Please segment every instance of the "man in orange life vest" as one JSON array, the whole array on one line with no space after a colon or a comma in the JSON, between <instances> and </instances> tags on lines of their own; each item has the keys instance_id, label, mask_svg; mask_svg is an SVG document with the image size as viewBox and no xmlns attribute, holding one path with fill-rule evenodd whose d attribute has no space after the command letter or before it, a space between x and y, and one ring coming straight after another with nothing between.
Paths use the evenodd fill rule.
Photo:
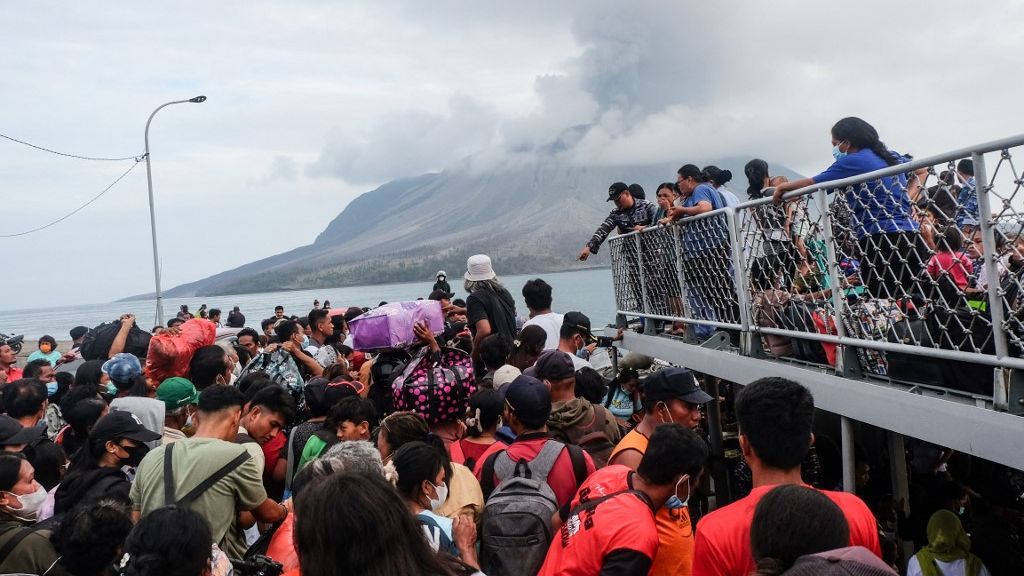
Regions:
<instances>
[{"instance_id":1,"label":"man in orange life vest","mask_svg":"<svg viewBox=\"0 0 1024 576\"><path fill-rule=\"evenodd\" d=\"M697 429L701 419L700 406L711 400L710 396L699 387L692 373L688 369L671 367L663 369L647 377L643 382L645 405L645 415L641 422L617 444L609 459L609 465L620 464L636 470L648 448L649 440L657 427L676 422L690 429ZM687 507L674 500L666 506L658 509L656 516L659 542L659 551L650 570L650 576L690 576L693 562L694 532ZM695 486L699 478L689 478L690 485Z\"/></svg>"}]
</instances>

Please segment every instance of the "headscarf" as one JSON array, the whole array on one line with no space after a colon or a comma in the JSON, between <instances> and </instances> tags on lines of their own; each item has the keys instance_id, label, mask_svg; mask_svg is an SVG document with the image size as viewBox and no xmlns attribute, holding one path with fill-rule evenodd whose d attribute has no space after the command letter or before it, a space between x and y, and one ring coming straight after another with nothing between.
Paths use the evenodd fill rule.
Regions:
<instances>
[{"instance_id":1,"label":"headscarf","mask_svg":"<svg viewBox=\"0 0 1024 576\"><path fill-rule=\"evenodd\" d=\"M918 552L917 556L923 576L942 576L935 561L952 562L963 559L967 562L967 576L976 576L980 573L981 562L978 557L970 553L971 542L959 519L953 512L943 509L933 514L927 525L927 536L929 544Z\"/></svg>"}]
</instances>

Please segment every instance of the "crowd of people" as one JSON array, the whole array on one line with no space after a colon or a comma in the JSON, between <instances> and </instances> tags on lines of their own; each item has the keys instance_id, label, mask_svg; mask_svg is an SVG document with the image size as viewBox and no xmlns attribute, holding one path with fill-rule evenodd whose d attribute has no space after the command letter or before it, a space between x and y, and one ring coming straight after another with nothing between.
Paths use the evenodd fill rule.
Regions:
<instances>
[{"instance_id":1,"label":"crowd of people","mask_svg":"<svg viewBox=\"0 0 1024 576\"><path fill-rule=\"evenodd\" d=\"M952 163L928 186L935 170L921 168L851 185L828 188L828 184L910 162L912 157L892 151L881 141L875 128L860 118L840 119L831 129L833 163L816 176L792 180L771 173L767 161L755 158L745 165L747 199L743 204L724 186L733 176L727 171L687 164L678 169L676 181L658 185L656 204L646 200L642 188L615 182L607 192L615 207L580 253L581 261L596 253L613 229L622 234L643 231L636 240L618 244L619 308L668 317L703 321L666 323L664 331L705 340L717 329L713 323L741 324L736 269L740 266L750 304L750 320L764 328L835 335L833 292L841 292L845 303L839 314L847 336L985 354L995 354L991 308L1002 307L1008 323L1009 344L1015 355L1020 354L1024 325L1019 318L1024 272L1024 229L1002 209L994 227L995 277L986 266L975 169L970 157ZM858 357L865 372L991 395L988 383L966 385L959 381L979 378L945 378L940 369L922 370L906 356L864 352ZM834 345L796 342L787 336L771 335L764 337L765 350L776 356L793 356L806 361L835 364ZM825 184L828 202L823 210L811 195L791 196L790 191ZM736 231L742 262L731 242L725 207L736 208ZM944 372L971 373L958 363ZM992 286L1000 288L997 300L989 301ZM838 274L834 278L830 258L834 258Z\"/></svg>"},{"instance_id":2,"label":"crowd of people","mask_svg":"<svg viewBox=\"0 0 1024 576\"><path fill-rule=\"evenodd\" d=\"M45 335L23 367L7 341L0 347L0 572L57 576L277 574L317 576L340 574L689 575L700 576L898 574L988 576L1004 565L990 547L972 552L967 488L943 476L950 453L924 444L914 455L930 462L928 504L886 504L815 481L815 400L803 385L781 378L764 378L745 385L725 404L707 393L705 377L680 366L623 363L618 371L592 361L622 336L598 338L588 317L579 311L555 312L552 287L539 277L520 288L528 310L521 312L486 254L469 257L459 300L441 270L423 304L441 312L439 323L417 322L401 345L364 348L349 327L373 315L371 308L315 302L304 316L287 315L281 305L255 329L236 306L221 323L221 310L203 305L193 314L185 307L165 325L142 331L129 313L114 324L72 329L70 351ZM730 172L684 165L675 184L660 185L656 209L638 185L612 184L607 197L617 206L579 256L594 254L611 231L629 232L739 203L725 188ZM746 487L737 499L706 511L710 458L705 418L727 404L734 415ZM861 140L866 123L843 120L832 130L837 163L820 178L837 178L897 162L879 143ZM890 250L904 251L926 235L917 221L880 218L854 209L851 221L863 248L875 249L883 237ZM696 240L684 235L685 271L718 269L707 290L732 276ZM872 256L864 252L860 281L869 288L902 282L916 273L871 274ZM673 300L672 307L698 305L720 318L731 311L696 292ZM772 179L758 160L746 174L762 196ZM904 562L889 548L897 533L920 549ZM961 261L955 255L935 261L942 274ZM910 197L881 199L887 207L909 205ZM805 184L776 182L775 195ZM977 226L977 214L955 226ZM955 236L937 228L931 239Z\"/></svg>"}]
</instances>

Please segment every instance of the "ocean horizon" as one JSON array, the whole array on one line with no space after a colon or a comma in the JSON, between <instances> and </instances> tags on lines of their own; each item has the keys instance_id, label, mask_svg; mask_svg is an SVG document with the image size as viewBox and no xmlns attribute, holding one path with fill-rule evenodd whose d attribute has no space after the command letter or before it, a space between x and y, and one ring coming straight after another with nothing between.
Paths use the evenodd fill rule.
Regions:
<instances>
[{"instance_id":1,"label":"ocean horizon","mask_svg":"<svg viewBox=\"0 0 1024 576\"><path fill-rule=\"evenodd\" d=\"M383 301L390 302L426 298L430 293L434 279L413 282L280 291L222 296L170 298L164 298L164 321L176 315L182 303L188 305L190 311L196 312L202 304L222 310L222 322L226 320L227 312L238 305L246 318L246 325L258 329L260 321L273 315L273 308L278 305L284 306L286 314L304 316L311 310L314 299L331 301L332 307L363 306L373 308ZM80 325L91 327L118 319L124 313L135 313L139 328L149 330L156 325L156 300L152 298L126 301L0 311L0 332L7 334L23 334L28 342L48 334L59 340L68 340L71 328ZM499 278L515 299L517 313L525 318L528 314L521 291L526 280L541 277L553 287L553 308L556 312L579 311L587 315L595 328L614 322L616 308L610 267L561 272L499 276ZM451 272L449 282L458 299L467 297L462 288L462 274Z\"/></svg>"}]
</instances>

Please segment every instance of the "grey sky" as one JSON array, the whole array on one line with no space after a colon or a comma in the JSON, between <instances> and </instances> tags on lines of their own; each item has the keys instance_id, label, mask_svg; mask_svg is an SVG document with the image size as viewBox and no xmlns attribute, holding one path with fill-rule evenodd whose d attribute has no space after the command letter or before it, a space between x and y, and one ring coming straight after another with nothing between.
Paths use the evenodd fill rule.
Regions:
<instances>
[{"instance_id":1,"label":"grey sky","mask_svg":"<svg viewBox=\"0 0 1024 576\"><path fill-rule=\"evenodd\" d=\"M891 148L921 156L1020 132L1018 79L1024 44L1024 4L1017 2L758 2L469 2L408 0L404 2L37 2L9 4L4 11L5 49L0 55L0 85L4 94L0 132L41 145L88 155L140 154L145 117L160 103L206 93L209 102L168 107L154 121L151 137L164 284L169 288L310 242L353 197L389 179L444 168L471 154L475 165L555 152L580 163L686 162L730 156L758 156L810 173L830 162L827 129L841 116L858 115L873 123ZM112 191L78 215L44 232L0 241L7 256L4 309L105 301L153 289L144 165L139 167ZM129 166L63 159L0 140L1 234L23 231L50 221L92 197Z\"/></svg>"}]
</instances>

